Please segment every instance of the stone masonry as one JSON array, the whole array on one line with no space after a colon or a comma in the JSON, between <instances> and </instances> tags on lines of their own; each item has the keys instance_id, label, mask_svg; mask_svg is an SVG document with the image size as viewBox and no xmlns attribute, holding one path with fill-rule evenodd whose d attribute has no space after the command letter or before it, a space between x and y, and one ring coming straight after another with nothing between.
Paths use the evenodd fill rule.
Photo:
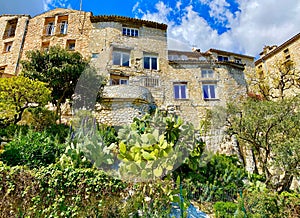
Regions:
<instances>
[{"instance_id":1,"label":"stone masonry","mask_svg":"<svg viewBox=\"0 0 300 218\"><path fill-rule=\"evenodd\" d=\"M30 17L27 15L0 15L0 77L10 77L17 74L20 63L20 59L22 54L23 43L25 38L25 30L27 29L27 25Z\"/></svg>"},{"instance_id":2,"label":"stone masonry","mask_svg":"<svg viewBox=\"0 0 300 218\"><path fill-rule=\"evenodd\" d=\"M203 52L198 49L188 52L167 50L167 25L145 20L118 16L95 16L90 12L58 8L41 14L31 18L24 15L1 15L0 20L1 24L0 33L3 37L1 46L7 46L6 42L11 39L4 39L6 26L15 24L9 20L18 18L17 28L12 49L0 58L0 70L5 67L5 72L14 75L21 71L18 59L26 59L26 51L37 49L47 50L50 46L59 45L71 51L78 51L86 58L90 59L92 65L96 68L98 73L107 78L106 90L108 94L103 97L101 105L96 108L98 120L109 125L115 125L119 123L130 123L134 116L140 116L149 110L149 105L155 104L159 108L178 115L198 127L207 109L217 106L224 106L228 101L238 99L246 93L247 87L244 76L244 69L253 67L254 57L213 49ZM145 93L151 97L143 99ZM17 41L19 49L14 50ZM111 93L119 93L118 97ZM21 42L24 35L23 45Z\"/></svg>"}]
</instances>

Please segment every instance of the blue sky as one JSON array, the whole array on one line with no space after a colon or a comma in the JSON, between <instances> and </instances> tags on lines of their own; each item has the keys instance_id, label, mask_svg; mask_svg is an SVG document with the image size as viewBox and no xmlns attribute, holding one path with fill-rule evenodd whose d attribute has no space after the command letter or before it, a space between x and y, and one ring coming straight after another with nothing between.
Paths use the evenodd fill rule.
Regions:
<instances>
[{"instance_id":1,"label":"blue sky","mask_svg":"<svg viewBox=\"0 0 300 218\"><path fill-rule=\"evenodd\" d=\"M162 23L168 24L168 49L189 50L193 47L199 48L203 51L214 48L255 56L256 58L265 45L278 45L300 32L300 0L150 0L108 0L104 1L100 0L82 0L82 9L85 11L92 11L94 15L118 15L150 20ZM28 14L34 16L57 7L79 9L80 5L80 0L0 0L0 14Z\"/></svg>"}]
</instances>

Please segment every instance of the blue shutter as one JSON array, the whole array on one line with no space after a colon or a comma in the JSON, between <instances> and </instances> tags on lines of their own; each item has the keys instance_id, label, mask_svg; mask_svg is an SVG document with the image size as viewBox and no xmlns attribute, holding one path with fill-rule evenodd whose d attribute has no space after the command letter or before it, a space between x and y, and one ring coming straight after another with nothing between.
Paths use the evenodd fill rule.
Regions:
<instances>
[{"instance_id":1,"label":"blue shutter","mask_svg":"<svg viewBox=\"0 0 300 218\"><path fill-rule=\"evenodd\" d=\"M211 85L209 86L210 90L210 98L214 99L215 97L216 99L215 92L215 86L213 85Z\"/></svg>"},{"instance_id":2,"label":"blue shutter","mask_svg":"<svg viewBox=\"0 0 300 218\"><path fill-rule=\"evenodd\" d=\"M208 99L209 98L209 94L208 85L203 85L203 93L204 99Z\"/></svg>"}]
</instances>

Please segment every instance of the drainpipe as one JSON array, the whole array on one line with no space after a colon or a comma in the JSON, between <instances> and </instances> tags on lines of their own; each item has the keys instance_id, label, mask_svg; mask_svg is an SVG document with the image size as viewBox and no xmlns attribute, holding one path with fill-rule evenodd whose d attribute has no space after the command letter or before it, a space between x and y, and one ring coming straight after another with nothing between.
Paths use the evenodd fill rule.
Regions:
<instances>
[{"instance_id":1,"label":"drainpipe","mask_svg":"<svg viewBox=\"0 0 300 218\"><path fill-rule=\"evenodd\" d=\"M21 57L21 53L23 52L24 43L26 34L27 34L27 29L29 21L30 18L28 16L28 19L25 24L23 35L19 51L18 58L16 63L15 70L14 74L17 75L17 70L18 70Z\"/></svg>"}]
</instances>

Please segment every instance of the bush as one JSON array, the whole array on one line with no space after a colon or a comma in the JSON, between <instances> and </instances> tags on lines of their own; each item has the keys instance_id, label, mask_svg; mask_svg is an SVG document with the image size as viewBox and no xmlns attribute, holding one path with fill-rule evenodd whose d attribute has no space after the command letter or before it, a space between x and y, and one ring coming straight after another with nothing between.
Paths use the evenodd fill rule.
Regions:
<instances>
[{"instance_id":1,"label":"bush","mask_svg":"<svg viewBox=\"0 0 300 218\"><path fill-rule=\"evenodd\" d=\"M214 211L216 216L216 218L227 218L234 217L234 215L236 211L238 206L234 203L232 202L228 202L218 201L220 202L216 202L213 207L214 207Z\"/></svg>"},{"instance_id":2,"label":"bush","mask_svg":"<svg viewBox=\"0 0 300 218\"><path fill-rule=\"evenodd\" d=\"M192 169L186 164L183 165L175 171L174 175L180 174L183 179L187 189L190 191L191 198L196 201L209 201L213 202L220 201L232 201L236 199L239 191L243 189L244 185L243 180L246 176L245 169L239 164L238 159L234 156L229 156L216 154L210 158L205 165L201 165L201 156L198 157L198 165L196 169Z\"/></svg>"},{"instance_id":3,"label":"bush","mask_svg":"<svg viewBox=\"0 0 300 218\"><path fill-rule=\"evenodd\" d=\"M4 152L0 154L0 159L6 164L10 166L25 165L31 168L34 168L48 165L56 162L57 158L59 158L64 151L66 146L64 144L60 144L56 138L52 135L45 132L36 132L30 129L26 135L18 134L12 141L5 145Z\"/></svg>"},{"instance_id":4,"label":"bush","mask_svg":"<svg viewBox=\"0 0 300 218\"><path fill-rule=\"evenodd\" d=\"M0 163L0 217L141 217L166 217L170 209L170 204L169 195L172 191L172 181L167 181L159 180L152 183L142 183L130 184L117 180L94 168L85 169L67 168L62 168L58 165L51 165L33 170L29 170L19 166L15 167L9 167Z\"/></svg>"}]
</instances>

